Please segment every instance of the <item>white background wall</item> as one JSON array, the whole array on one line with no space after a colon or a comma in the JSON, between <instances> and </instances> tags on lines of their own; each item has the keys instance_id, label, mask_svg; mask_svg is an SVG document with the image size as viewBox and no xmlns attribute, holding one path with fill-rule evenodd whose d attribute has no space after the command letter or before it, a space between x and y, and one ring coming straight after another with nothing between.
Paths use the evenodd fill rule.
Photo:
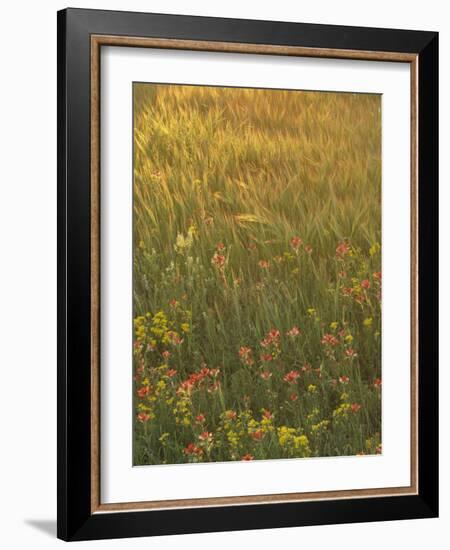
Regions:
<instances>
[{"instance_id":1,"label":"white background wall","mask_svg":"<svg viewBox=\"0 0 450 550\"><path fill-rule=\"evenodd\" d=\"M64 544L55 539L56 489L56 10L66 7L66 3L53 0L37 2L26 1L2 4L0 43L0 152L0 418L1 426L0 467L0 539L2 547L9 549L32 547L37 550ZM450 21L445 2L440 0L398 2L379 0L370 3L359 0L322 0L318 2L295 2L288 0L229 0L221 3L203 0L184 0L124 1L76 1L76 7L82 7L336 24L419 29L440 31L441 157L441 459L441 519L429 520L240 532L84 543L82 547L143 548L151 544L154 549L256 548L262 549L295 547L376 549L398 545L413 550L431 546L437 549L448 547L450 514L449 455L450 451L449 400L446 393L450 385L448 340L449 322L448 318L450 269L449 252L450 217L447 212L449 205L449 167Z\"/></svg>"}]
</instances>

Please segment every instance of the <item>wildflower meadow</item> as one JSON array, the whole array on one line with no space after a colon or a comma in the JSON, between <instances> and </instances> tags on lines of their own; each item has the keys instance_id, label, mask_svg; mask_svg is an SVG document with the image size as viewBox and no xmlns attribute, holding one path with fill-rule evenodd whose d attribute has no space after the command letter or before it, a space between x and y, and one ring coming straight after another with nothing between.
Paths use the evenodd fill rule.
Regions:
<instances>
[{"instance_id":1,"label":"wildflower meadow","mask_svg":"<svg viewBox=\"0 0 450 550\"><path fill-rule=\"evenodd\" d=\"M135 465L336 456L381 453L381 103L379 95L134 83L133 278L134 338L133 346L134 428L133 456Z\"/></svg>"}]
</instances>

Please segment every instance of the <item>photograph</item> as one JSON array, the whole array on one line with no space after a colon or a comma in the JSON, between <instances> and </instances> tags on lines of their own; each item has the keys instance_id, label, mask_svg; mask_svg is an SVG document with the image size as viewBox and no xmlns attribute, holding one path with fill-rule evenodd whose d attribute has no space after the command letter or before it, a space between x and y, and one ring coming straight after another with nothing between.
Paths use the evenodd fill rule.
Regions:
<instances>
[{"instance_id":1,"label":"photograph","mask_svg":"<svg viewBox=\"0 0 450 550\"><path fill-rule=\"evenodd\" d=\"M133 466L192 463L373 455L382 454L382 364L381 360L382 240L381 210L382 156L382 95L378 94L247 88L133 82L133 321L133 452Z\"/></svg>"},{"instance_id":2,"label":"photograph","mask_svg":"<svg viewBox=\"0 0 450 550\"><path fill-rule=\"evenodd\" d=\"M438 516L437 228L438 38L437 31L370 26L267 20L67 8L58 12L58 163L58 463L57 536L63 540L89 540L429 518Z\"/></svg>"},{"instance_id":3,"label":"photograph","mask_svg":"<svg viewBox=\"0 0 450 550\"><path fill-rule=\"evenodd\" d=\"M3 5L2 112L1 212L2 256L2 469L2 546L8 550L53 550L65 543L83 542L82 550L181 550L277 550L299 548L360 550L446 548L450 537L450 400L444 395L450 384L450 347L445 344L450 325L450 214L450 128L450 31L445 3L432 0L423 7L381 0L369 8L359 1L292 2L288 0L253 2L79 0L70 8L61 0L27 1Z\"/></svg>"}]
</instances>

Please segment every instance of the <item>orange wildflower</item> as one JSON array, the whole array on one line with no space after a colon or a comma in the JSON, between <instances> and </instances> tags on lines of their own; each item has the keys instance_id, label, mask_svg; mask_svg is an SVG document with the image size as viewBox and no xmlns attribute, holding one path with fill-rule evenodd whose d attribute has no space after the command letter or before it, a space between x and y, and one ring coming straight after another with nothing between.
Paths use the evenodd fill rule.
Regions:
<instances>
[{"instance_id":1,"label":"orange wildflower","mask_svg":"<svg viewBox=\"0 0 450 550\"><path fill-rule=\"evenodd\" d=\"M254 363L253 356L253 352L251 348L250 347L242 346L239 350L239 356L242 362L247 365L251 365Z\"/></svg>"},{"instance_id":2,"label":"orange wildflower","mask_svg":"<svg viewBox=\"0 0 450 550\"><path fill-rule=\"evenodd\" d=\"M303 241L302 240L299 236L293 236L290 242L291 246L294 250L298 250L301 245Z\"/></svg>"},{"instance_id":3,"label":"orange wildflower","mask_svg":"<svg viewBox=\"0 0 450 550\"><path fill-rule=\"evenodd\" d=\"M260 430L255 431L251 434L253 438L253 439L257 440L261 440L264 436L265 435L263 430L262 429L258 429Z\"/></svg>"},{"instance_id":4,"label":"orange wildflower","mask_svg":"<svg viewBox=\"0 0 450 550\"><path fill-rule=\"evenodd\" d=\"M195 455L200 456L203 454L203 450L199 447L197 446L193 443L190 443L185 447L184 452L187 455Z\"/></svg>"},{"instance_id":5,"label":"orange wildflower","mask_svg":"<svg viewBox=\"0 0 450 550\"><path fill-rule=\"evenodd\" d=\"M146 396L150 393L150 387L148 386L143 386L137 390L137 395L141 398L142 398Z\"/></svg>"},{"instance_id":6,"label":"orange wildflower","mask_svg":"<svg viewBox=\"0 0 450 550\"><path fill-rule=\"evenodd\" d=\"M347 243L343 242L341 242L336 248L336 258L341 259L343 259L350 251L350 247Z\"/></svg>"},{"instance_id":7,"label":"orange wildflower","mask_svg":"<svg viewBox=\"0 0 450 550\"><path fill-rule=\"evenodd\" d=\"M184 341L176 332L172 331L168 331L167 334L168 337L170 341L173 345L181 345L183 342Z\"/></svg>"},{"instance_id":8,"label":"orange wildflower","mask_svg":"<svg viewBox=\"0 0 450 550\"><path fill-rule=\"evenodd\" d=\"M289 331L287 331L286 335L292 337L298 336L299 335L301 331L300 330L297 326L293 326Z\"/></svg>"},{"instance_id":9,"label":"orange wildflower","mask_svg":"<svg viewBox=\"0 0 450 550\"><path fill-rule=\"evenodd\" d=\"M226 258L224 255L217 253L216 252L213 256L211 261L213 265L217 267L219 269L223 269L225 265Z\"/></svg>"},{"instance_id":10,"label":"orange wildflower","mask_svg":"<svg viewBox=\"0 0 450 550\"><path fill-rule=\"evenodd\" d=\"M325 334L322 338L321 343L325 345L330 345L334 346L338 344L339 342L335 335L329 334Z\"/></svg>"},{"instance_id":11,"label":"orange wildflower","mask_svg":"<svg viewBox=\"0 0 450 550\"><path fill-rule=\"evenodd\" d=\"M276 329L273 328L268 332L266 336L260 343L263 348L267 347L271 345L278 346L280 341L280 331Z\"/></svg>"},{"instance_id":12,"label":"orange wildflower","mask_svg":"<svg viewBox=\"0 0 450 550\"><path fill-rule=\"evenodd\" d=\"M144 412L140 412L137 416L138 421L142 423L144 423L148 421L150 419L150 415L149 414Z\"/></svg>"},{"instance_id":13,"label":"orange wildflower","mask_svg":"<svg viewBox=\"0 0 450 550\"><path fill-rule=\"evenodd\" d=\"M299 371L293 370L289 372L283 377L283 380L289 383L294 383L296 380L300 375Z\"/></svg>"},{"instance_id":14,"label":"orange wildflower","mask_svg":"<svg viewBox=\"0 0 450 550\"><path fill-rule=\"evenodd\" d=\"M365 289L369 289L371 285L369 279L365 279L361 281L361 287Z\"/></svg>"},{"instance_id":15,"label":"orange wildflower","mask_svg":"<svg viewBox=\"0 0 450 550\"><path fill-rule=\"evenodd\" d=\"M376 272L373 273L373 278L379 282L381 282L382 278L382 272L380 271Z\"/></svg>"},{"instance_id":16,"label":"orange wildflower","mask_svg":"<svg viewBox=\"0 0 450 550\"><path fill-rule=\"evenodd\" d=\"M200 441L211 441L213 437L213 434L209 432L205 431L198 436L198 437Z\"/></svg>"},{"instance_id":17,"label":"orange wildflower","mask_svg":"<svg viewBox=\"0 0 450 550\"><path fill-rule=\"evenodd\" d=\"M242 456L241 460L246 461L252 461L254 458L254 456L248 453L243 456Z\"/></svg>"}]
</instances>

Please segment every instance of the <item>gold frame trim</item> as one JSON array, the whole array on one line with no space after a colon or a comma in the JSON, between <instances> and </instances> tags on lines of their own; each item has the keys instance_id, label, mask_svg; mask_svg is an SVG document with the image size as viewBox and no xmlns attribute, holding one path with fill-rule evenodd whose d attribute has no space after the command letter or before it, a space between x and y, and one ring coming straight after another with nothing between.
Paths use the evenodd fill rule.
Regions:
<instances>
[{"instance_id":1,"label":"gold frame trim","mask_svg":"<svg viewBox=\"0 0 450 550\"><path fill-rule=\"evenodd\" d=\"M91 83L90 97L91 111L91 170L91 334L91 513L117 512L126 511L241 505L303 501L413 495L418 495L418 112L418 54L334 49L187 40L131 37L107 35L91 35L91 65L90 69ZM247 53L252 54L385 61L409 63L411 78L411 218L411 404L411 484L407 487L292 493L246 496L223 497L102 504L100 497L100 203L100 46L142 47L215 52Z\"/></svg>"}]
</instances>

